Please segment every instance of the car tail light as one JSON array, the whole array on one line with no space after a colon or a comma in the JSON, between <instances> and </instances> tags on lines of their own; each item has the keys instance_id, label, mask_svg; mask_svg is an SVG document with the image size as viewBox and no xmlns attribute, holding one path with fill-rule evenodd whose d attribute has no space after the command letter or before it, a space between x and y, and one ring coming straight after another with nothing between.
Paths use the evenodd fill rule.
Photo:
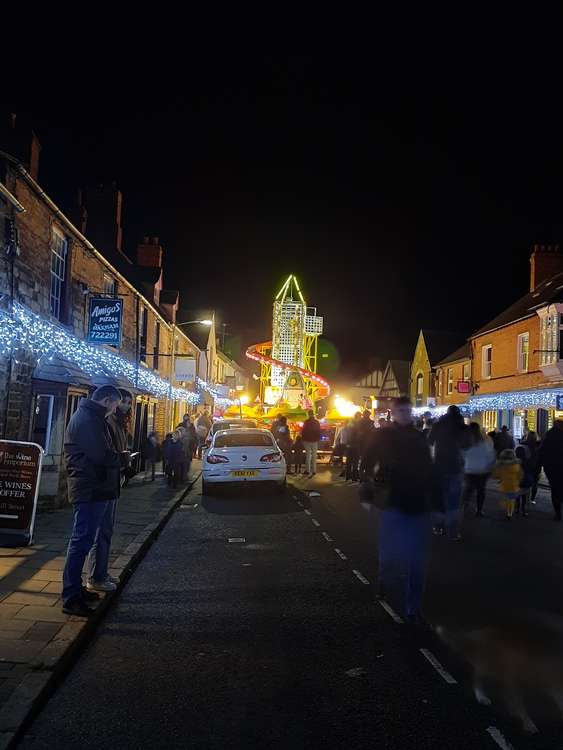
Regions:
<instances>
[{"instance_id":1,"label":"car tail light","mask_svg":"<svg viewBox=\"0 0 563 750\"><path fill-rule=\"evenodd\" d=\"M225 455L208 454L206 460L208 463L213 464L225 463L229 462L229 461L228 457L224 456Z\"/></svg>"},{"instance_id":2,"label":"car tail light","mask_svg":"<svg viewBox=\"0 0 563 750\"><path fill-rule=\"evenodd\" d=\"M275 453L271 453L263 455L260 460L262 462L277 462L281 461L282 457L281 453L277 452Z\"/></svg>"}]
</instances>

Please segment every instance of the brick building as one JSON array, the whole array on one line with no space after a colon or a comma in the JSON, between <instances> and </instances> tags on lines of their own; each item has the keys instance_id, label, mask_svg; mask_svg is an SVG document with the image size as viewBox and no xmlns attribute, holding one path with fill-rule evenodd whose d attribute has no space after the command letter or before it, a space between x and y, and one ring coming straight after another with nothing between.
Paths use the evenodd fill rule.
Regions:
<instances>
[{"instance_id":1,"label":"brick building","mask_svg":"<svg viewBox=\"0 0 563 750\"><path fill-rule=\"evenodd\" d=\"M413 357L410 375L410 396L415 407L431 407L436 404L437 394L436 367L439 362L461 342L462 338L459 334L443 331L438 331L426 329L421 329Z\"/></svg>"},{"instance_id":2,"label":"brick building","mask_svg":"<svg viewBox=\"0 0 563 750\"><path fill-rule=\"evenodd\" d=\"M465 403L472 393L471 370L471 345L466 343L442 359L436 366L436 405L441 406L453 404L460 405Z\"/></svg>"},{"instance_id":3,"label":"brick building","mask_svg":"<svg viewBox=\"0 0 563 750\"><path fill-rule=\"evenodd\" d=\"M12 119L0 140L0 245L4 248L0 290L0 436L6 439L40 442L45 451L40 497L52 506L64 502L66 487L62 458L64 429L80 400L100 384L111 383L133 392L132 450L142 450L148 432L154 430L162 434L201 399L199 391L216 394L205 376L199 383L197 366L202 352L176 322L180 293L163 288L162 264L164 252L158 238L145 237L137 248L135 264L122 252L121 195L115 185L82 192L78 197L71 221L37 184L40 146L33 133L21 134ZM120 348L86 343L90 297L123 300L122 338ZM173 363L184 356L196 360L195 376L190 380L176 381Z\"/></svg>"}]
</instances>

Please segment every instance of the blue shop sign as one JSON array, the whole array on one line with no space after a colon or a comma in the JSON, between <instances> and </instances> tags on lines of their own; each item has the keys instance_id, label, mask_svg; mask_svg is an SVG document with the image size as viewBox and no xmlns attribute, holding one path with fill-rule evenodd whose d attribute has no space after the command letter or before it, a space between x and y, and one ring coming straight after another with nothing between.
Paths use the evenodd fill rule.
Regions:
<instances>
[{"instance_id":1,"label":"blue shop sign","mask_svg":"<svg viewBox=\"0 0 563 750\"><path fill-rule=\"evenodd\" d=\"M121 346L122 332L123 308L123 298L91 297L90 303L87 341L91 343L106 344L119 348Z\"/></svg>"},{"instance_id":2,"label":"blue shop sign","mask_svg":"<svg viewBox=\"0 0 563 750\"><path fill-rule=\"evenodd\" d=\"M563 394L558 394L556 397L556 409L560 411L563 411Z\"/></svg>"}]
</instances>

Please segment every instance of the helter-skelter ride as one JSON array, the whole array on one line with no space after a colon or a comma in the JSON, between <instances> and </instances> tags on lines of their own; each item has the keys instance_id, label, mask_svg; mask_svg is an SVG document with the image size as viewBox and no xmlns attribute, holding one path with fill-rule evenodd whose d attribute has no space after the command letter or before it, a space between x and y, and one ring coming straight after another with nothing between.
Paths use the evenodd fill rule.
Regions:
<instances>
[{"instance_id":1,"label":"helter-skelter ride","mask_svg":"<svg viewBox=\"0 0 563 750\"><path fill-rule=\"evenodd\" d=\"M327 380L316 373L317 367L318 337L323 333L323 318L317 315L316 308L308 307L295 276L290 274L276 296L273 305L272 340L249 346L246 352L247 358L260 364L259 393L256 403L244 407L245 416L269 419L284 413L291 421L305 419L307 410L314 407L317 402L330 396L330 386ZM229 411L236 412L236 406Z\"/></svg>"}]
</instances>

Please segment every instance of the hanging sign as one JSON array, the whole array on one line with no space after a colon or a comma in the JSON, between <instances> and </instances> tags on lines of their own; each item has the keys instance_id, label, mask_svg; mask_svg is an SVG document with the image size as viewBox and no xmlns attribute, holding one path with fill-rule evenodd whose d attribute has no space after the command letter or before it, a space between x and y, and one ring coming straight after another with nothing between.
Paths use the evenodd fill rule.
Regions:
<instances>
[{"instance_id":1,"label":"hanging sign","mask_svg":"<svg viewBox=\"0 0 563 750\"><path fill-rule=\"evenodd\" d=\"M32 540L40 481L43 450L38 444L34 443L0 440L0 545L17 547L31 544Z\"/></svg>"},{"instance_id":2,"label":"hanging sign","mask_svg":"<svg viewBox=\"0 0 563 750\"><path fill-rule=\"evenodd\" d=\"M123 311L123 298L90 297L90 304L88 326L88 332L87 341L90 343L107 344L117 348L121 347Z\"/></svg>"},{"instance_id":3,"label":"hanging sign","mask_svg":"<svg viewBox=\"0 0 563 750\"><path fill-rule=\"evenodd\" d=\"M195 382L196 378L196 362L195 358L189 357L177 357L175 360L175 377L176 381Z\"/></svg>"}]
</instances>

